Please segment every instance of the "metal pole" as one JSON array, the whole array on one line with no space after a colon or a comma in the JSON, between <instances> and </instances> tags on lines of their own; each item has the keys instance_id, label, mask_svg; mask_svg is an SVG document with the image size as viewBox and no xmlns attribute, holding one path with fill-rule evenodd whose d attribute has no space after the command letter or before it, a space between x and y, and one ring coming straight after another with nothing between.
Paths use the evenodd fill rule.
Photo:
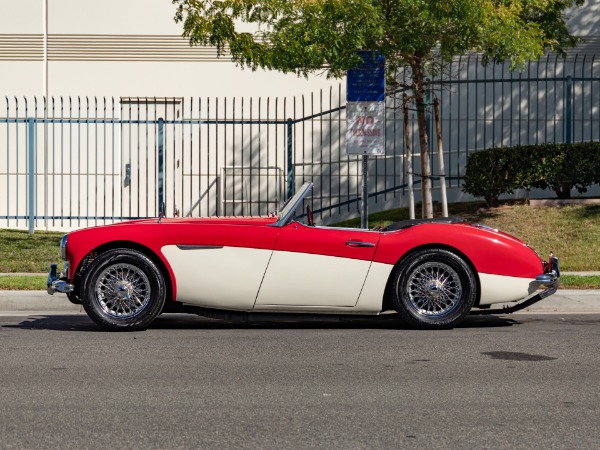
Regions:
<instances>
[{"instance_id":1,"label":"metal pole","mask_svg":"<svg viewBox=\"0 0 600 450\"><path fill-rule=\"evenodd\" d=\"M164 133L164 119L159 117L158 122L158 205L159 217L166 214L166 209L164 201Z\"/></svg>"},{"instance_id":2,"label":"metal pole","mask_svg":"<svg viewBox=\"0 0 600 450\"><path fill-rule=\"evenodd\" d=\"M568 75L566 79L566 118L565 123L566 131L565 129L566 137L566 143L573 143L572 135L572 131L573 113L572 109L573 87L573 81L572 76Z\"/></svg>"},{"instance_id":3,"label":"metal pole","mask_svg":"<svg viewBox=\"0 0 600 450\"><path fill-rule=\"evenodd\" d=\"M49 100L48 79L48 0L44 0L43 7L43 43L44 47L43 52L44 63L43 72L43 85L44 107L44 217L45 229L48 230L48 149L48 128L47 124Z\"/></svg>"},{"instance_id":4,"label":"metal pole","mask_svg":"<svg viewBox=\"0 0 600 450\"><path fill-rule=\"evenodd\" d=\"M27 131L28 155L28 167L27 171L28 175L28 226L30 235L34 235L35 223L35 146L36 142L35 135L35 123L34 118L28 117L27 122L28 126Z\"/></svg>"},{"instance_id":5,"label":"metal pole","mask_svg":"<svg viewBox=\"0 0 600 450\"><path fill-rule=\"evenodd\" d=\"M288 169L287 178L287 199L291 198L294 194L295 186L295 169L293 155L292 135L293 131L293 122L291 118L287 118L287 165Z\"/></svg>"},{"instance_id":6,"label":"metal pole","mask_svg":"<svg viewBox=\"0 0 600 450\"><path fill-rule=\"evenodd\" d=\"M440 187L443 217L448 217L448 211L446 187L445 174L443 151L442 135L441 126L441 122L439 106L439 100L436 98L434 101L434 108L436 132L437 136L438 156L438 160L440 183Z\"/></svg>"},{"instance_id":7,"label":"metal pole","mask_svg":"<svg viewBox=\"0 0 600 450\"><path fill-rule=\"evenodd\" d=\"M368 155L362 155L362 186L361 209L361 229L368 229Z\"/></svg>"}]
</instances>

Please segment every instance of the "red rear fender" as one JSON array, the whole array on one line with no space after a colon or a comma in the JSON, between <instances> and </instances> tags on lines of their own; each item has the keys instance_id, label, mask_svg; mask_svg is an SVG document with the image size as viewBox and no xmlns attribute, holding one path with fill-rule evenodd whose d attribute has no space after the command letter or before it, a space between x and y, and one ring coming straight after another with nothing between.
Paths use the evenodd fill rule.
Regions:
<instances>
[{"instance_id":1,"label":"red rear fender","mask_svg":"<svg viewBox=\"0 0 600 450\"><path fill-rule=\"evenodd\" d=\"M383 233L373 261L389 264L395 264L405 255L412 250L421 247L434 247L439 246L454 249L466 256L479 273L483 273L526 278L534 278L543 271L541 261L537 254L523 242L511 236L491 230L465 224L424 224L405 229L388 233Z\"/></svg>"}]
</instances>

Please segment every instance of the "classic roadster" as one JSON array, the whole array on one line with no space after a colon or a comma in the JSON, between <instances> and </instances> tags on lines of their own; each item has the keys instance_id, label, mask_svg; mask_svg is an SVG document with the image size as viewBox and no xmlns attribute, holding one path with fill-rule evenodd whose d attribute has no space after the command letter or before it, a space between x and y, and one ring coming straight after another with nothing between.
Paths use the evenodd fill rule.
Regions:
<instances>
[{"instance_id":1,"label":"classic roadster","mask_svg":"<svg viewBox=\"0 0 600 450\"><path fill-rule=\"evenodd\" d=\"M459 218L396 222L385 229L371 230L315 226L310 209L306 211L306 223L298 222L297 210L305 216L300 207L312 184L306 182L273 218L163 218L131 221L75 231L63 236L60 253L65 261L63 272L58 276L55 263L51 266L48 281L48 293L66 292L70 301L82 304L89 317L101 327L114 330L138 330L147 328L162 312L188 312L211 317L248 320L255 318L277 320L283 317L301 318L317 315L391 316L411 327L433 329L457 326L472 310L484 313L509 313L555 293L559 283L558 260L552 255L546 263L524 242L486 226L469 224ZM492 310L490 304L518 302L514 307Z\"/></svg>"}]
</instances>

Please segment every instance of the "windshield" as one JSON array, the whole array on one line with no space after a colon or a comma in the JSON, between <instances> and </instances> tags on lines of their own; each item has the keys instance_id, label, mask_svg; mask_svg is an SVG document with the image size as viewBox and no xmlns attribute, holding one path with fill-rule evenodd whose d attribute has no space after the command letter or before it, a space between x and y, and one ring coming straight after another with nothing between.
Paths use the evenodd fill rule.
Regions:
<instances>
[{"instance_id":1,"label":"windshield","mask_svg":"<svg viewBox=\"0 0 600 450\"><path fill-rule=\"evenodd\" d=\"M307 181L296 193L295 195L286 201L278 215L278 220L275 225L278 226L282 226L288 223L293 218L293 214L297 208L308 193L313 187L313 183Z\"/></svg>"}]
</instances>

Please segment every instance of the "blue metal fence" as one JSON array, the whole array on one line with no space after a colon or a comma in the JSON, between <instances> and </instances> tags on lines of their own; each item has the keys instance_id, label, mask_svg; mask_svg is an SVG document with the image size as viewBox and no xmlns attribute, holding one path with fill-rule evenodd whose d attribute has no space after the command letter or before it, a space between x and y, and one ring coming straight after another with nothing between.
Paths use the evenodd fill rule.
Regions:
<instances>
[{"instance_id":1,"label":"blue metal fence","mask_svg":"<svg viewBox=\"0 0 600 450\"><path fill-rule=\"evenodd\" d=\"M0 101L0 143L4 148L0 158L0 184L5 192L0 195L0 227L67 229L137 218L156 217L163 211L169 216L263 215L273 210L303 182L310 180L316 185L309 202L322 224L358 214L360 202L361 158L345 154L345 92L342 87L297 98L233 98L229 99L139 98L65 98L35 99L7 97ZM512 73L503 65L482 67L476 57L456 61L449 68L451 78L430 81L431 96L440 99L447 187L451 201L465 199L460 187L468 153L485 148L522 144L600 140L600 68L595 58L564 60L552 57L531 63L521 73ZM404 205L405 174L403 114L397 96L386 99L386 156L369 159L369 211ZM415 149L411 171L418 174L420 165L414 111L410 111L411 148ZM438 175L437 158L431 158L433 175ZM430 135L434 128L428 112Z\"/></svg>"}]
</instances>

